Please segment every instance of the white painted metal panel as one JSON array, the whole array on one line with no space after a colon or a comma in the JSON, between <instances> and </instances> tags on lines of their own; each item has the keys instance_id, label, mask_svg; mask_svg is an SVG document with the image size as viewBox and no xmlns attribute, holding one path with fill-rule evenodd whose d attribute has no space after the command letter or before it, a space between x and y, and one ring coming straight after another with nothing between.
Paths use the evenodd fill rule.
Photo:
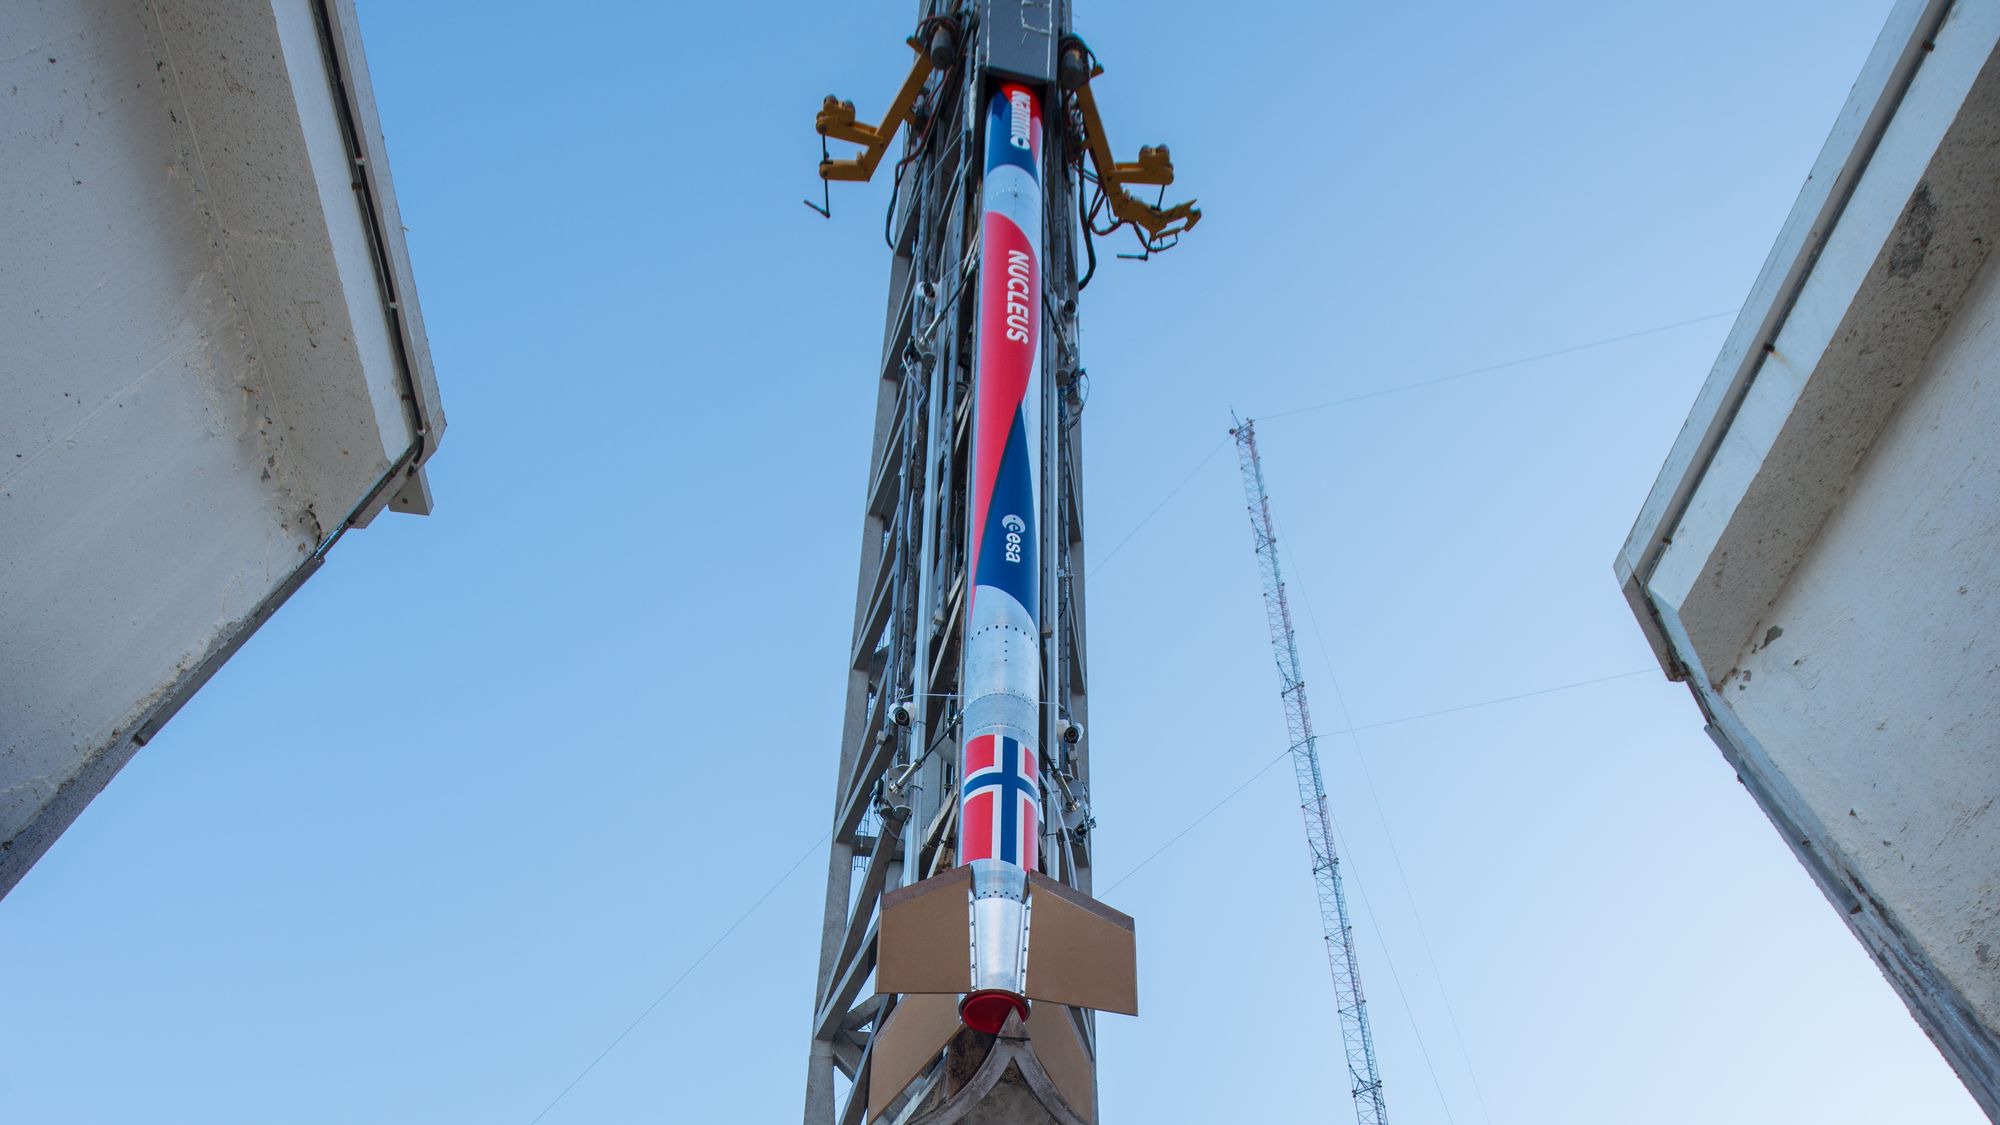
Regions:
<instances>
[{"instance_id":1,"label":"white painted metal panel","mask_svg":"<svg viewBox=\"0 0 2000 1125\"><path fill-rule=\"evenodd\" d=\"M1668 675L1687 680L1717 745L1987 1112L2000 1118L2000 827L2000 607L2000 402L1992 374L2000 364L2000 278L1990 252L2000 241L2000 4L1911 2L1899 5L1813 175L1835 174L1844 186L1808 184L1615 567Z\"/></svg>"},{"instance_id":2,"label":"white painted metal panel","mask_svg":"<svg viewBox=\"0 0 2000 1125\"><path fill-rule=\"evenodd\" d=\"M11 886L147 737L317 565L340 532L404 491L422 494L421 465L443 427L398 225L383 222L387 182L370 101L348 76L362 69L350 6L321 0L24 0L2 6L0 213L8 223L0 288L0 660L0 892Z\"/></svg>"}]
</instances>

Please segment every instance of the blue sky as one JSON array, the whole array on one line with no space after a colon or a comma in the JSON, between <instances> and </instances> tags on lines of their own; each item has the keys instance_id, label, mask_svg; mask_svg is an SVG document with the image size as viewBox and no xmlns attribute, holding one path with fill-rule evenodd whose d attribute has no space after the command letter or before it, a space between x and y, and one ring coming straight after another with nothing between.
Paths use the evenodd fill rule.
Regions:
<instances>
[{"instance_id":1,"label":"blue sky","mask_svg":"<svg viewBox=\"0 0 2000 1125\"><path fill-rule=\"evenodd\" d=\"M1692 700L1651 668L1609 564L1730 322L1726 316L1478 375L1278 418L1282 412L1733 310L1743 298L1888 10L1886 0L1490 5L1206 5L1079 0L1078 24L1109 68L1098 94L1119 149L1165 140L1208 217L1178 251L1144 265L1110 261L1084 297L1091 666L1100 888L1140 922L1143 1018L1104 1020L1101 1078L1108 1121L1344 1121L1349 1109L1291 776L1263 766L1285 745L1237 475L1224 439L1231 408L1271 419L1260 427L1321 729L1368 728L1322 740L1392 1115L1402 1123L1980 1121L1972 1102L1705 738ZM769 897L542 1120L553 1123L794 1119L800 1104L828 816L886 272L881 185L836 188L830 224L798 205L817 192L812 114L829 90L879 109L906 65L909 6L361 3L362 23L451 428L432 469L438 512L360 531L131 765L0 907L0 1117L31 1122L529 1122L775 882ZM1248 778L1242 792L1126 881L1120 878Z\"/></svg>"}]
</instances>

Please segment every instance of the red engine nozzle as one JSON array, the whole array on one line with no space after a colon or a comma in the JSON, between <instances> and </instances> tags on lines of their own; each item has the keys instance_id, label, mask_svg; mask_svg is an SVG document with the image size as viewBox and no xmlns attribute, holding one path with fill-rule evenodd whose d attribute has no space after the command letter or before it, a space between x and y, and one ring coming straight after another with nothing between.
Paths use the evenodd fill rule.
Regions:
<instances>
[{"instance_id":1,"label":"red engine nozzle","mask_svg":"<svg viewBox=\"0 0 2000 1125\"><path fill-rule=\"evenodd\" d=\"M1009 1014L1019 1014L1024 1021L1028 1016L1028 1005L1025 999L1012 993L998 990L984 990L971 993L961 1002L959 1010L962 1022L968 1027L989 1034L997 1034L1004 1025Z\"/></svg>"}]
</instances>

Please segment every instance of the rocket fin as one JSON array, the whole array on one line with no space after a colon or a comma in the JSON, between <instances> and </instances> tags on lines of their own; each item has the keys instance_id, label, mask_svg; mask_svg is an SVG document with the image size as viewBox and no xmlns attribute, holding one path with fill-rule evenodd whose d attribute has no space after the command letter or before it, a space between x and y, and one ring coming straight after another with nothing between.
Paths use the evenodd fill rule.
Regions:
<instances>
[{"instance_id":1,"label":"rocket fin","mask_svg":"<svg viewBox=\"0 0 2000 1125\"><path fill-rule=\"evenodd\" d=\"M1025 994L1029 999L1133 1015L1137 1014L1136 945L1133 919L1055 880L1031 871L1028 875L1031 925Z\"/></svg>"},{"instance_id":2,"label":"rocket fin","mask_svg":"<svg viewBox=\"0 0 2000 1125\"><path fill-rule=\"evenodd\" d=\"M955 996L942 994L912 994L904 997L871 1042L868 1081L869 1120L875 1120L947 1044L961 1026Z\"/></svg>"},{"instance_id":3,"label":"rocket fin","mask_svg":"<svg viewBox=\"0 0 2000 1125\"><path fill-rule=\"evenodd\" d=\"M1026 1027L1036 1056L1048 1076L1071 1109L1086 1122L1094 1121L1095 1106L1093 1061L1079 1032L1072 1009L1056 1003L1041 1003L1032 1008Z\"/></svg>"},{"instance_id":4,"label":"rocket fin","mask_svg":"<svg viewBox=\"0 0 2000 1125\"><path fill-rule=\"evenodd\" d=\"M878 936L876 987L878 993L958 995L971 989L970 944L968 905L971 883L970 868L959 867L882 896Z\"/></svg>"}]
</instances>

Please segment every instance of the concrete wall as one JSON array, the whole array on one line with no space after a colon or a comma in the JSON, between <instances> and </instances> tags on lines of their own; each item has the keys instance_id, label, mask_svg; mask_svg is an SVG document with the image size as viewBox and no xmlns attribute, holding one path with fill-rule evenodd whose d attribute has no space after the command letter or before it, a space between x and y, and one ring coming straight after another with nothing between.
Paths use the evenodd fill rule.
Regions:
<instances>
[{"instance_id":1,"label":"concrete wall","mask_svg":"<svg viewBox=\"0 0 2000 1125\"><path fill-rule=\"evenodd\" d=\"M1990 252L2000 241L2000 4L1907 0L1895 8L1615 564L1629 601L1670 678L1686 680L1717 746L1986 1111L2000 1120L2000 827L1992 807L2000 791L2000 465L2000 407L1993 376L2000 359L2000 282Z\"/></svg>"},{"instance_id":2,"label":"concrete wall","mask_svg":"<svg viewBox=\"0 0 2000 1125\"><path fill-rule=\"evenodd\" d=\"M1805 804L1820 810L1831 843L1905 933L1923 936L1929 959L1948 987L1990 1025L2000 1014L2000 743L2000 271L1989 264L1912 389L1846 486L1846 494L1722 684L1729 705Z\"/></svg>"},{"instance_id":3,"label":"concrete wall","mask_svg":"<svg viewBox=\"0 0 2000 1125\"><path fill-rule=\"evenodd\" d=\"M0 6L0 153L0 215L6 215L6 268L0 270L0 679L0 894L9 889L142 743L318 564L339 534L385 507L428 510L421 465L444 426L350 6L313 0L13 0Z\"/></svg>"}]
</instances>

